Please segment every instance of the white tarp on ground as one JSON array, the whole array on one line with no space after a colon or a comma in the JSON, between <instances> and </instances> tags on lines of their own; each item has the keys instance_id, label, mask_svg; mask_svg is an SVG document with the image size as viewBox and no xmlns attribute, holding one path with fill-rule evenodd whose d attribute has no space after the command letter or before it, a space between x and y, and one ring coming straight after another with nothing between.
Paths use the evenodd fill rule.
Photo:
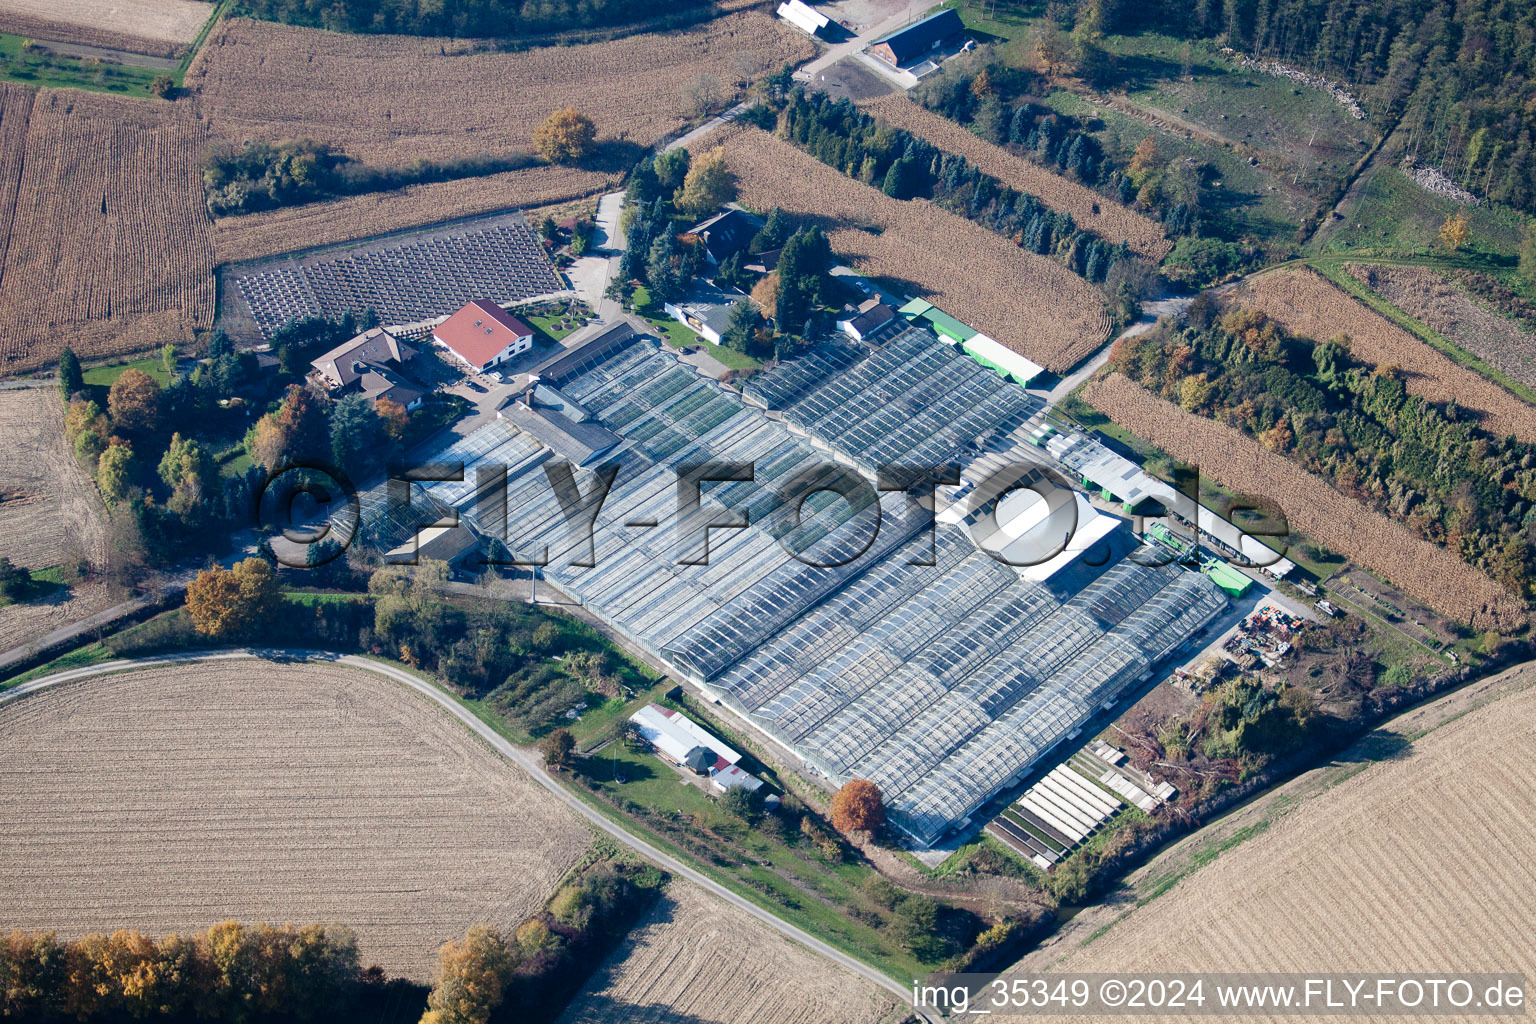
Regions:
<instances>
[{"instance_id":1,"label":"white tarp on ground","mask_svg":"<svg viewBox=\"0 0 1536 1024\"><path fill-rule=\"evenodd\" d=\"M830 22L828 18L816 11L800 0L787 0L777 8L778 15L810 34L814 35L828 26Z\"/></svg>"}]
</instances>

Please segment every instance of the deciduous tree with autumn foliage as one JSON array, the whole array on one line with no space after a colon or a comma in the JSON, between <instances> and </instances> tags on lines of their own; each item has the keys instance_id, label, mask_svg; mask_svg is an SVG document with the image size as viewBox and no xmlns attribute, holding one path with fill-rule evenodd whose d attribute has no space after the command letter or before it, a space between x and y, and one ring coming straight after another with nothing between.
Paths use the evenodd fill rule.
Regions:
<instances>
[{"instance_id":1,"label":"deciduous tree with autumn foliage","mask_svg":"<svg viewBox=\"0 0 1536 1024\"><path fill-rule=\"evenodd\" d=\"M141 370L129 368L111 386L108 397L108 410L115 429L129 433L153 430L158 424L160 415L161 387L155 380Z\"/></svg>"},{"instance_id":2,"label":"deciduous tree with autumn foliage","mask_svg":"<svg viewBox=\"0 0 1536 1024\"><path fill-rule=\"evenodd\" d=\"M291 385L281 406L276 412L263 416L247 434L245 443L252 460L271 471L279 468L290 460L328 456L332 452L324 401L309 389L300 385Z\"/></svg>"},{"instance_id":3,"label":"deciduous tree with autumn foliage","mask_svg":"<svg viewBox=\"0 0 1536 1024\"><path fill-rule=\"evenodd\" d=\"M537 153L552 163L575 163L589 152L595 140L596 130L592 120L571 105L553 113L535 130L532 141Z\"/></svg>"},{"instance_id":4,"label":"deciduous tree with autumn foliage","mask_svg":"<svg viewBox=\"0 0 1536 1024\"><path fill-rule=\"evenodd\" d=\"M251 634L274 616L281 601L276 574L268 563L258 558L247 558L231 569L216 567L201 571L187 587L186 604L195 629L200 633L218 639L232 638Z\"/></svg>"},{"instance_id":5,"label":"deciduous tree with autumn foliage","mask_svg":"<svg viewBox=\"0 0 1536 1024\"><path fill-rule=\"evenodd\" d=\"M865 831L876 832L885 825L885 810L882 796L878 787L874 782L862 779L853 779L842 786L834 798L832 806L832 824L841 832Z\"/></svg>"},{"instance_id":6,"label":"deciduous tree with autumn foliage","mask_svg":"<svg viewBox=\"0 0 1536 1024\"><path fill-rule=\"evenodd\" d=\"M429 1010L422 1018L421 1024L485 1024L501 1002L516 965L516 957L499 932L482 925L470 927L463 941L449 940L440 950L440 968L428 1001Z\"/></svg>"}]
</instances>

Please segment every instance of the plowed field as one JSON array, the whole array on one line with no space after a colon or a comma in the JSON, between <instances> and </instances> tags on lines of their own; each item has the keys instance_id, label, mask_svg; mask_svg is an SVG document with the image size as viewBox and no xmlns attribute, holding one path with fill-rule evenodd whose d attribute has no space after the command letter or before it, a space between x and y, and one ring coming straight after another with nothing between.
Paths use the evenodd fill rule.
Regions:
<instances>
[{"instance_id":1,"label":"plowed field","mask_svg":"<svg viewBox=\"0 0 1536 1024\"><path fill-rule=\"evenodd\" d=\"M595 973L586 990L573 1001L559 1024L789 1024L869 1024L888 1019L903 1019L891 997L873 985L774 932L743 911L722 902L688 882L673 882L656 910L636 928L607 965Z\"/></svg>"},{"instance_id":2,"label":"plowed field","mask_svg":"<svg viewBox=\"0 0 1536 1024\"><path fill-rule=\"evenodd\" d=\"M11 201L0 227L7 237L0 274L0 373L13 373L53 362L66 342L83 358L146 350L167 342L190 343L195 329L210 326L214 305L213 253L198 171L204 133L187 106L129 100L72 90L46 89L24 100L6 86L0 120L0 202Z\"/></svg>"},{"instance_id":3,"label":"plowed field","mask_svg":"<svg viewBox=\"0 0 1536 1024\"><path fill-rule=\"evenodd\" d=\"M1053 969L1068 972L1417 972L1449 977L1458 972L1536 972L1536 948L1528 938L1536 911L1536 872L1528 852L1536 843L1536 817L1529 813L1528 781L1536 770L1536 689L1527 688L1441 725L1396 757L1374 763L1279 818L1272 827L1184 878L1173 889L1135 910ZM1345 1016L1211 1016L1207 1020L1371 1020L1370 1010ZM1460 1014L1439 1020L1476 1021L1490 1018Z\"/></svg>"},{"instance_id":4,"label":"plowed field","mask_svg":"<svg viewBox=\"0 0 1536 1024\"><path fill-rule=\"evenodd\" d=\"M480 921L508 931L540 907L591 839L588 829L519 768L504 761L447 714L404 687L361 671L328 664L220 660L144 669L69 683L0 707L0 929L57 930L63 937L130 926L152 934L196 931L222 920L346 923L357 931L363 961L424 982L430 978L440 944Z\"/></svg>"}]
</instances>

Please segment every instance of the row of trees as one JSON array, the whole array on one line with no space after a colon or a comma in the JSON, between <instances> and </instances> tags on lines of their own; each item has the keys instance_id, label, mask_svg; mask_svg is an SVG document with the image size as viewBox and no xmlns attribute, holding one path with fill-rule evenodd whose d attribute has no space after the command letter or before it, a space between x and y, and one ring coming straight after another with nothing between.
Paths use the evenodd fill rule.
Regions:
<instances>
[{"instance_id":1,"label":"row of trees","mask_svg":"<svg viewBox=\"0 0 1536 1024\"><path fill-rule=\"evenodd\" d=\"M383 988L385 978L379 968L361 969L355 938L349 929L316 925L274 927L226 921L193 936L170 935L157 939L132 930L93 934L61 943L53 933L31 934L14 931L0 939L0 1017L37 1022L147 1020L186 1021L327 1021L356 1018L372 993Z\"/></svg>"},{"instance_id":2,"label":"row of trees","mask_svg":"<svg viewBox=\"0 0 1536 1024\"><path fill-rule=\"evenodd\" d=\"M1272 450L1289 456L1348 496L1362 500L1487 573L1513 593L1529 598L1536 552L1536 446L1515 439L1490 437L1452 403L1436 404L1409 393L1400 371L1389 365L1373 368L1351 357L1347 335L1321 343L1291 337L1262 313L1238 310L1216 320L1208 304L1198 299L1185 328L1165 323L1150 333L1118 342L1112 361L1116 369L1189 411L1207 415L1248 432Z\"/></svg>"},{"instance_id":3,"label":"row of trees","mask_svg":"<svg viewBox=\"0 0 1536 1024\"><path fill-rule=\"evenodd\" d=\"M1069 213L1053 211L1035 196L1015 190L977 168L963 157L940 150L926 140L875 119L845 99L834 100L824 92L807 93L796 86L777 108L779 132L816 158L899 199L928 198L939 206L981 224L1038 254L1054 256L1078 274L1093 282L1104 282L1117 261L1135 259L1125 242L1115 245L1078 227ZM1076 137L1078 165L1088 162L1086 136Z\"/></svg>"},{"instance_id":4,"label":"row of trees","mask_svg":"<svg viewBox=\"0 0 1536 1024\"><path fill-rule=\"evenodd\" d=\"M471 927L462 941L450 941L441 948L439 967L421 1024L488 1024L501 1006L515 1007L518 1022L553 1020L593 970L659 896L668 876L651 866L625 861L604 860L588 867L556 893L544 911L521 924L511 937L483 925Z\"/></svg>"},{"instance_id":5,"label":"row of trees","mask_svg":"<svg viewBox=\"0 0 1536 1024\"><path fill-rule=\"evenodd\" d=\"M641 675L593 631L524 604L459 605L445 602L438 591L449 575L447 564L424 558L417 566L385 566L368 576L368 600L321 603L311 609L283 599L275 569L262 558L247 558L230 569L211 567L198 573L187 590L187 618L194 635L160 638L162 647L189 646L211 640L233 642L263 637L280 621L297 643L337 650L366 652L399 660L437 677L442 684L465 697L484 700L488 707L528 733L537 735L559 724L566 712L586 701L618 697L643 683Z\"/></svg>"},{"instance_id":6,"label":"row of trees","mask_svg":"<svg viewBox=\"0 0 1536 1024\"><path fill-rule=\"evenodd\" d=\"M227 142L213 143L204 155L202 177L208 214L218 217L305 203L333 197L391 190L417 184L493 174L529 166L534 159L526 154L458 157L446 160L419 159L407 165L388 167L367 165L325 144L307 138L275 142L249 140L240 146Z\"/></svg>"},{"instance_id":7,"label":"row of trees","mask_svg":"<svg viewBox=\"0 0 1536 1024\"><path fill-rule=\"evenodd\" d=\"M465 37L513 37L565 32L575 29L598 29L620 27L670 15L701 16L714 8L713 0L469 0L437 0L431 3L419 3L414 0L329 0L324 4L309 0L248 0L243 8L257 17L339 31L367 33L395 33Z\"/></svg>"},{"instance_id":8,"label":"row of trees","mask_svg":"<svg viewBox=\"0 0 1536 1024\"><path fill-rule=\"evenodd\" d=\"M1096 138L1077 120L1025 99L1021 91L1031 83L1024 74L997 61L976 59L968 63L946 66L945 71L914 88L909 95L925 107L969 128L984 139L1089 186L1126 205L1134 205L1160 218L1168 238L1193 237L1201 233L1206 185L1214 170L1187 159L1172 161L1162 159L1152 136L1143 140L1131 160L1121 167L1104 153Z\"/></svg>"}]
</instances>

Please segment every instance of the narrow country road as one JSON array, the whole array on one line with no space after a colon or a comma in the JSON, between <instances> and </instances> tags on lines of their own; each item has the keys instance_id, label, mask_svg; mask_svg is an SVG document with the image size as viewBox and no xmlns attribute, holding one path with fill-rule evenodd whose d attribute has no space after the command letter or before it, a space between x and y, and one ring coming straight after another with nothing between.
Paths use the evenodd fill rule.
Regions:
<instances>
[{"instance_id":1,"label":"narrow country road","mask_svg":"<svg viewBox=\"0 0 1536 1024\"><path fill-rule=\"evenodd\" d=\"M912 997L909 989L870 966L843 953L797 927L771 914L610 820L550 777L537 755L511 743L439 689L412 674L388 664L361 657L307 649L251 648L234 650L194 652L139 659L118 660L52 674L0 692L0 707L45 689L93 677L172 663L245 659L330 661L377 674L413 689L438 704L506 758L521 767L550 792L596 828L633 849L645 859L701 887L735 907L745 911L782 934L885 989L909 1004Z\"/></svg>"}]
</instances>

